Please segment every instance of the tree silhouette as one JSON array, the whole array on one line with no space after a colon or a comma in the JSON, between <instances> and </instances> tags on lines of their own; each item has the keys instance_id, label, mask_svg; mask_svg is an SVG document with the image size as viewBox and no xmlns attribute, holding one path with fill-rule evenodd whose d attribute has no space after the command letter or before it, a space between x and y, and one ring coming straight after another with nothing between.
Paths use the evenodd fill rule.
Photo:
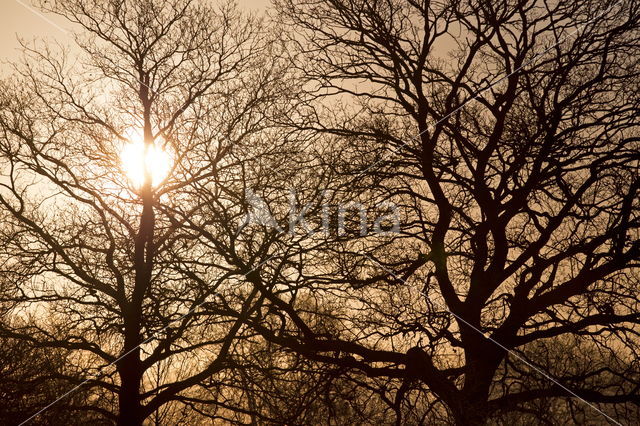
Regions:
<instances>
[{"instance_id":1,"label":"tree silhouette","mask_svg":"<svg viewBox=\"0 0 640 426\"><path fill-rule=\"evenodd\" d=\"M0 420L4 424L12 424L17 419L25 419L69 390L75 385L60 377L60 372L65 370L68 356L70 352L62 350L54 350L35 347L22 340L7 338L2 338L1 342L0 357L1 362L0 373L0 395L2 399L0 406ZM80 391L75 393L63 402L46 411L39 419L41 424L78 423L92 421L101 423L102 415L99 407L92 407L84 392ZM68 370L67 375L73 375Z\"/></svg>"},{"instance_id":2,"label":"tree silhouette","mask_svg":"<svg viewBox=\"0 0 640 426\"><path fill-rule=\"evenodd\" d=\"M38 375L39 363L18 364L17 394L31 381L56 376L51 388L72 391L60 412L84 412L82 419L127 424L217 421L258 424L349 423L454 423L459 425L553 423L561 419L638 423L638 366L639 212L640 7L633 2L555 1L276 0L274 19L269 22L241 12L231 3L213 7L198 1L42 0L41 10L66 17L77 31L75 47L25 43L25 58L2 83L0 118L0 261L3 340L28 344L26 352L50 351L54 360ZM139 133L142 157L161 149L171 158L166 177L158 172L165 164L139 161L135 180L119 156ZM28 409L46 408L50 387L28 395Z\"/></svg>"},{"instance_id":3,"label":"tree silhouette","mask_svg":"<svg viewBox=\"0 0 640 426\"><path fill-rule=\"evenodd\" d=\"M600 411L600 420L637 420L638 373L637 369L639 222L638 50L639 6L632 2L465 2L344 0L276 1L282 22L287 22L298 65L308 77L309 100L303 117L290 123L333 141L333 153L322 156L327 168L344 177L352 199L396 202L405 212L400 233L336 239L314 247L310 237L300 260L291 266L294 278L257 271L249 276L282 317L278 329L254 320L252 325L268 339L315 360L361 371L373 378L388 377L387 395L395 402L398 425L416 395L429 395L433 408L443 404L457 424L482 424L499 411L534 412L536 403L565 397L570 411L580 404ZM580 336L608 361L562 369L551 355L566 335ZM316 299L319 307L331 303L347 307L330 333L321 329L325 313L301 308L293 295L302 293ZM277 282L276 289L291 288L291 293L277 294L262 282ZM563 350L579 352L582 346L575 343Z\"/></svg>"},{"instance_id":4,"label":"tree silhouette","mask_svg":"<svg viewBox=\"0 0 640 426\"><path fill-rule=\"evenodd\" d=\"M66 17L77 31L76 46L69 48L47 44L25 45L25 59L3 83L0 152L2 175L0 195L3 287L2 300L12 317L24 320L4 322L3 335L31 342L34 347L70 351L67 371L60 371L59 379L97 397L85 410L100 411L106 421L122 424L140 424L163 407L189 406L196 402L220 403L215 396L225 380L210 377L233 366L237 342L252 339L241 319L263 303L257 292L243 285L244 276L262 261L250 258L238 266L191 232L183 217L206 221L203 230L221 241L220 229L235 227L246 210L243 191L252 179L264 178L257 165L289 156L288 143L273 119L291 107L293 90L283 90L286 71L279 60L277 38L257 17L239 12L233 3L211 6L188 0L156 1L111 1L59 0L41 2L41 10ZM120 153L129 142L143 144L142 152L163 149L171 158L172 168L162 182L153 182L154 172L163 164L139 164L137 174L144 177L138 185L122 171ZM246 415L246 408L222 406L223 416ZM234 375L227 375L226 384L233 385ZM197 385L210 391L203 393L193 388Z\"/></svg>"}]
</instances>

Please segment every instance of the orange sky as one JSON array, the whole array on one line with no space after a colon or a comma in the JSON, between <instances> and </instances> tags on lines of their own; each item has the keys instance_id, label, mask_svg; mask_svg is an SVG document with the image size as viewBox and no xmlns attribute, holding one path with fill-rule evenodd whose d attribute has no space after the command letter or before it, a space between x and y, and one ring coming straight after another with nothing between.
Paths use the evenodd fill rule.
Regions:
<instances>
[{"instance_id":1,"label":"orange sky","mask_svg":"<svg viewBox=\"0 0 640 426\"><path fill-rule=\"evenodd\" d=\"M49 15L41 16L30 5L32 0L0 0L1 5L0 14L0 60L13 59L18 53L16 49L19 45L17 41L17 36L30 40L35 37L52 37L62 41L69 40L63 29L70 27L63 19ZM253 9L264 9L268 4L270 0L238 0L238 4Z\"/></svg>"}]
</instances>

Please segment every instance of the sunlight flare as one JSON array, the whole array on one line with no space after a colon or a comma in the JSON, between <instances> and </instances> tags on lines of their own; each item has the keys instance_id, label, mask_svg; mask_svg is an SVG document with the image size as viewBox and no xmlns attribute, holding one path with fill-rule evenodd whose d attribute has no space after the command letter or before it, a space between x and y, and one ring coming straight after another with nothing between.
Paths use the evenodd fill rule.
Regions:
<instances>
[{"instance_id":1,"label":"sunlight flare","mask_svg":"<svg viewBox=\"0 0 640 426\"><path fill-rule=\"evenodd\" d=\"M139 188L144 184L145 168L147 168L151 174L152 186L156 186L164 180L168 175L171 168L171 158L167 152L155 144L145 148L144 142L142 136L137 132L128 132L127 138L130 142L123 146L120 156L122 170L126 175L131 183L135 188Z\"/></svg>"}]
</instances>

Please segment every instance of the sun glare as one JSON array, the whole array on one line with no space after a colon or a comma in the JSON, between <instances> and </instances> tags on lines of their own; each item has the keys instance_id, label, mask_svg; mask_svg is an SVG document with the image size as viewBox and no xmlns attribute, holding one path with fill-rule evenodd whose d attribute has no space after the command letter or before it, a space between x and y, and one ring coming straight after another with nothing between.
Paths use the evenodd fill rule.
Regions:
<instances>
[{"instance_id":1,"label":"sun glare","mask_svg":"<svg viewBox=\"0 0 640 426\"><path fill-rule=\"evenodd\" d=\"M124 145L121 152L121 165L122 169L134 187L140 188L144 182L145 168L149 170L151 175L152 185L156 186L166 178L171 168L171 159L169 155L159 147L155 145L151 145L145 151L145 147L142 137L129 137L129 143Z\"/></svg>"}]
</instances>

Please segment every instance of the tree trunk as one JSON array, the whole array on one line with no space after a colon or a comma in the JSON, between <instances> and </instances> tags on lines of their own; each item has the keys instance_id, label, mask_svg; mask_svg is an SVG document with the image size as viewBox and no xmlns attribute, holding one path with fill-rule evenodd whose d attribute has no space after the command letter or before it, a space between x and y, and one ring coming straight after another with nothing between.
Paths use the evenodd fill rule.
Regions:
<instances>
[{"instance_id":1,"label":"tree trunk","mask_svg":"<svg viewBox=\"0 0 640 426\"><path fill-rule=\"evenodd\" d=\"M138 426L142 424L142 409L140 400L141 372L140 360L139 355L140 352L136 342L132 347L132 345L125 343L125 353L127 353L127 347L130 352L121 360L119 372L121 380L121 384L119 394L118 426Z\"/></svg>"},{"instance_id":2,"label":"tree trunk","mask_svg":"<svg viewBox=\"0 0 640 426\"><path fill-rule=\"evenodd\" d=\"M154 254L153 241L155 222L151 176L149 165L144 162L144 182L140 192L143 206L138 232L136 236L134 257L135 283L131 296L124 313L125 340L123 354L119 370L121 381L121 386L119 394L119 402L118 425L139 426L144 421L140 393L143 369L140 357L140 345L143 341L141 337L143 301L151 283L151 274L153 266ZM146 98L146 90L141 89L141 94L145 110L145 125L144 132L146 149L153 144L151 130L149 104Z\"/></svg>"},{"instance_id":3,"label":"tree trunk","mask_svg":"<svg viewBox=\"0 0 640 426\"><path fill-rule=\"evenodd\" d=\"M494 347L493 343L489 344L482 337L473 348L468 349L466 356L466 365L471 366L465 375L465 382L461 392L459 402L453 407L451 407L456 425L475 426L485 425L489 415L487 403L489 399L491 386L495 372L503 357L502 352ZM471 333L472 339L475 339L477 335ZM466 339L468 343L475 340Z\"/></svg>"},{"instance_id":4,"label":"tree trunk","mask_svg":"<svg viewBox=\"0 0 640 426\"><path fill-rule=\"evenodd\" d=\"M143 371L139 346L143 342L141 334L144 297L151 284L151 275L155 253L153 242L155 222L151 173L146 160L141 159L144 170L144 180L140 194L143 207L138 230L135 241L134 265L135 275L135 283L131 297L127 304L124 315L125 338L123 356L119 370L121 381L121 386L119 394L118 426L140 426L144 420L140 394ZM140 98L144 108L144 132L145 154L147 149L153 145L153 139L150 120L151 112L151 104L148 98L148 75L140 74Z\"/></svg>"},{"instance_id":5,"label":"tree trunk","mask_svg":"<svg viewBox=\"0 0 640 426\"><path fill-rule=\"evenodd\" d=\"M142 308L144 296L148 289L151 279L151 271L153 263L153 243L154 215L151 200L151 191L148 173L143 191L143 210L135 247L135 284L131 298L127 304L127 308L124 314L125 336L123 358L120 362L119 369L121 384L119 395L119 404L118 425L137 426L141 425L143 420L140 392L143 369L140 354L142 315Z\"/></svg>"},{"instance_id":6,"label":"tree trunk","mask_svg":"<svg viewBox=\"0 0 640 426\"><path fill-rule=\"evenodd\" d=\"M457 412L453 413L456 426L481 426L485 425L487 420L485 412L484 407L482 407L471 405L469 405Z\"/></svg>"}]
</instances>

